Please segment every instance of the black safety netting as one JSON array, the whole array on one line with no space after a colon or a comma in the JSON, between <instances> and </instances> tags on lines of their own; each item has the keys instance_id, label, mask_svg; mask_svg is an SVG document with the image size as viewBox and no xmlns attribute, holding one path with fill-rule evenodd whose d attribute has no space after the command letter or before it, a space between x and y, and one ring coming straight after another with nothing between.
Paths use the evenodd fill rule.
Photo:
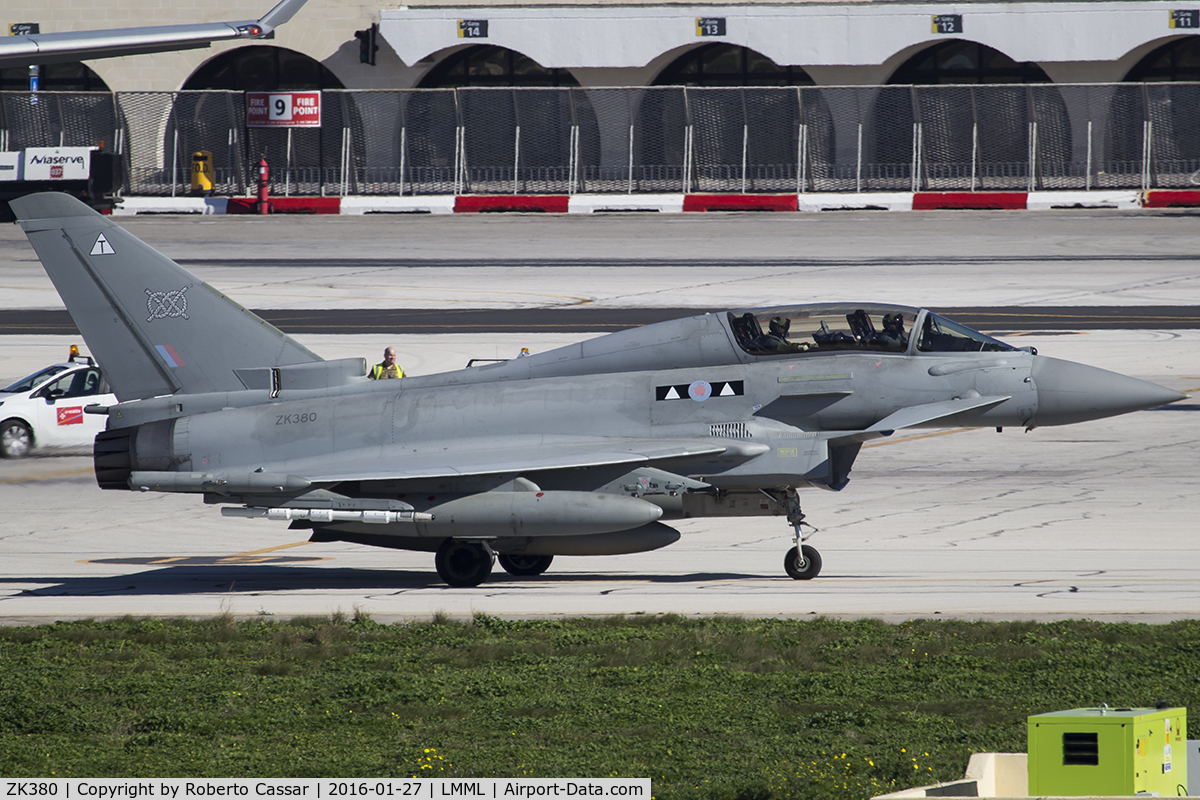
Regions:
<instances>
[{"instance_id":1,"label":"black safety netting","mask_svg":"<svg viewBox=\"0 0 1200 800\"><path fill-rule=\"evenodd\" d=\"M1057 85L1041 83L912 86L782 87L472 88L323 92L321 127L269 128L247 127L245 94L229 91L0 93L0 145L7 149L100 145L121 154L126 194L171 196L190 192L192 156L203 152L212 164L215 194L252 194L260 158L268 161L272 195L375 195L587 193L959 191L1189 187L1200 185L1200 84L1178 83Z\"/></svg>"}]
</instances>

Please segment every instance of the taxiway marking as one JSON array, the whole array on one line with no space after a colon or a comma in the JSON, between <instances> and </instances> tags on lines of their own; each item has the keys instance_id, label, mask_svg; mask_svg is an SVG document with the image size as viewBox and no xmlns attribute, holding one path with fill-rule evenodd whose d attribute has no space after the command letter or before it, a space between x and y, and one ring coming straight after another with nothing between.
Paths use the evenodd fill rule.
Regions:
<instances>
[{"instance_id":1,"label":"taxiway marking","mask_svg":"<svg viewBox=\"0 0 1200 800\"><path fill-rule=\"evenodd\" d=\"M40 475L24 477L0 479L0 485L11 485L36 482L46 480L50 480L67 477L75 477L93 474L93 469L90 467L85 469L69 470L46 473Z\"/></svg>"}]
</instances>

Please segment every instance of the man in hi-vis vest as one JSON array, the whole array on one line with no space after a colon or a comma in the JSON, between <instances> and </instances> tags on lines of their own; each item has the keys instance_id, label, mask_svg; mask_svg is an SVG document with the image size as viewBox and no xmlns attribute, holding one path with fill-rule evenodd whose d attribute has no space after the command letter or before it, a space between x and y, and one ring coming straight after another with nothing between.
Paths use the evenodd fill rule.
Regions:
<instances>
[{"instance_id":1,"label":"man in hi-vis vest","mask_svg":"<svg viewBox=\"0 0 1200 800\"><path fill-rule=\"evenodd\" d=\"M396 350L392 347L387 347L384 352L383 361L379 364L373 366L369 374L370 379L381 379L400 378L404 377L404 371L396 362Z\"/></svg>"}]
</instances>

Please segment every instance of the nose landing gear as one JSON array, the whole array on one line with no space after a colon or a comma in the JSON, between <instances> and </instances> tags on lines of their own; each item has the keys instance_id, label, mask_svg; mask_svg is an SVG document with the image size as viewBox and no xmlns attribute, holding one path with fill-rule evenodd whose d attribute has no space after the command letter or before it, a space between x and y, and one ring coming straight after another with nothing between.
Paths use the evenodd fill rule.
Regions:
<instances>
[{"instance_id":1,"label":"nose landing gear","mask_svg":"<svg viewBox=\"0 0 1200 800\"><path fill-rule=\"evenodd\" d=\"M788 488L785 497L788 521L793 527L793 537L794 545L785 555L784 568L788 575L795 580L811 580L820 573L822 566L821 556L816 549L804 543L817 529L810 525L807 533L803 530L805 515L801 510L798 494L794 488Z\"/></svg>"}]
</instances>

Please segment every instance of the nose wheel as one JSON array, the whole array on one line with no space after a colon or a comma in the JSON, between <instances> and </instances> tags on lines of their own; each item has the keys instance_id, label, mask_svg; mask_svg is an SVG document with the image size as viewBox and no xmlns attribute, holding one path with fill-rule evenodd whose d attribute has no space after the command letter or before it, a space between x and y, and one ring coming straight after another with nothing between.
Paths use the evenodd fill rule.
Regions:
<instances>
[{"instance_id":1,"label":"nose wheel","mask_svg":"<svg viewBox=\"0 0 1200 800\"><path fill-rule=\"evenodd\" d=\"M808 545L801 545L797 547L792 547L785 556L784 567L788 575L795 580L811 580L819 575L822 565L821 556L816 549Z\"/></svg>"}]
</instances>

